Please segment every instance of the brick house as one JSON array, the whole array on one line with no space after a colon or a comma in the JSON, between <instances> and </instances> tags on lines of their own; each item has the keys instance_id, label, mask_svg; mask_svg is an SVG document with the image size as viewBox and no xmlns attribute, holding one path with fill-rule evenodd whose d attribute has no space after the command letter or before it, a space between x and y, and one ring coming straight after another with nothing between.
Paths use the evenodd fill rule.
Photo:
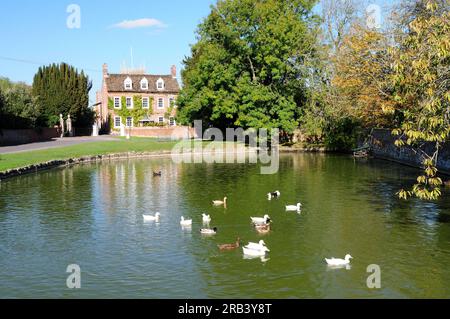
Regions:
<instances>
[{"instance_id":1,"label":"brick house","mask_svg":"<svg viewBox=\"0 0 450 319\"><path fill-rule=\"evenodd\" d=\"M175 66L172 66L170 75L135 74L134 72L129 74L109 74L107 64L103 64L103 79L102 88L97 94L97 104L96 109L99 127L104 131L111 132L120 130L121 124L128 128L153 127L177 127L175 119L176 111L176 99L180 91L180 87L177 78L177 71Z\"/></svg>"}]
</instances>

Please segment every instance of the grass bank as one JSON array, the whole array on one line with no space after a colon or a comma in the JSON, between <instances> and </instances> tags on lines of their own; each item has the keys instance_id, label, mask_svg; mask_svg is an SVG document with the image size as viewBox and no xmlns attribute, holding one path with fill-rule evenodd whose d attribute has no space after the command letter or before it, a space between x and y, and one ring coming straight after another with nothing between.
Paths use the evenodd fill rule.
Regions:
<instances>
[{"instance_id":1,"label":"grass bank","mask_svg":"<svg viewBox=\"0 0 450 319\"><path fill-rule=\"evenodd\" d=\"M43 150L37 150L33 151L0 155L0 173L8 170L46 162L54 160L66 160L72 158L78 158L86 156L104 155L111 154L129 152L154 152L171 150L178 141L161 141L156 139L144 138L132 138L131 140L119 139L116 141L93 142L58 148L54 148Z\"/></svg>"}]
</instances>

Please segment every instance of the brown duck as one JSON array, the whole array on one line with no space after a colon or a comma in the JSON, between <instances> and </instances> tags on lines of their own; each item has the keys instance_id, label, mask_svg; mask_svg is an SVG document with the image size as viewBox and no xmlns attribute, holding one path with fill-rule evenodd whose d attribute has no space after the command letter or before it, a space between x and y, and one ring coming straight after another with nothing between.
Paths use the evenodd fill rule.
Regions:
<instances>
[{"instance_id":1,"label":"brown duck","mask_svg":"<svg viewBox=\"0 0 450 319\"><path fill-rule=\"evenodd\" d=\"M267 225L256 225L255 228L260 234L265 234L270 232L271 230L271 225L269 224L265 224Z\"/></svg>"},{"instance_id":2,"label":"brown duck","mask_svg":"<svg viewBox=\"0 0 450 319\"><path fill-rule=\"evenodd\" d=\"M232 250L236 249L240 247L240 238L237 238L237 240L235 244L228 244L218 245L218 248L221 250Z\"/></svg>"}]
</instances>

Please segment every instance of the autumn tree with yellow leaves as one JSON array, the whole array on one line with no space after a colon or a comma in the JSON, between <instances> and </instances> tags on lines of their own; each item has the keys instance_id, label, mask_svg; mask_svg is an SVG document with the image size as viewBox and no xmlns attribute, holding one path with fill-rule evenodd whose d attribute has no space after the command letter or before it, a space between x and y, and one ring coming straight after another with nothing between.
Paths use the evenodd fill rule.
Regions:
<instances>
[{"instance_id":1,"label":"autumn tree with yellow leaves","mask_svg":"<svg viewBox=\"0 0 450 319\"><path fill-rule=\"evenodd\" d=\"M449 139L450 131L450 14L448 1L427 0L429 1L418 1L414 4L411 21L408 25L409 29L400 45L391 47L390 52L393 58L392 65L393 72L390 78L394 91L392 95L392 101L388 101L383 107L385 114L401 113L404 118L401 124L393 130L393 135L398 137L396 143L397 147L410 146L421 159L425 173L417 178L417 183L409 190L402 190L397 194L404 199L413 196L423 199L430 200L437 199L441 194L442 179L438 177L437 161L442 145ZM426 150L425 146L431 142L434 146L432 152Z\"/></svg>"},{"instance_id":2,"label":"autumn tree with yellow leaves","mask_svg":"<svg viewBox=\"0 0 450 319\"><path fill-rule=\"evenodd\" d=\"M388 77L391 75L389 47L385 35L379 31L370 29L359 23L353 25L348 35L344 37L342 46L333 59L336 71L331 83L333 87L337 90L338 97L334 102L338 108L358 119L365 127L388 127L392 124L393 116L387 114L383 112L383 106L392 105L391 101L392 87L389 82Z\"/></svg>"}]
</instances>

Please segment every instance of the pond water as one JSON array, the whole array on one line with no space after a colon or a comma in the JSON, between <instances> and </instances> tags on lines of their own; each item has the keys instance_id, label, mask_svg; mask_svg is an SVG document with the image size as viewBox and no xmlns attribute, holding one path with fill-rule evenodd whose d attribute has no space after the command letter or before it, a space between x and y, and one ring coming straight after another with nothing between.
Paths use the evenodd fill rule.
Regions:
<instances>
[{"instance_id":1,"label":"pond water","mask_svg":"<svg viewBox=\"0 0 450 319\"><path fill-rule=\"evenodd\" d=\"M347 156L311 154L287 154L281 156L279 174L261 175L257 164L174 164L171 159L132 160L77 166L60 170L54 170L5 181L0 184L0 298L340 298L450 298L450 194L446 191L438 202L399 201L394 194L401 187L414 181L417 171L397 164L375 160L357 161ZM238 236L244 243L264 240L270 250L266 258L246 259L241 249L222 253L216 245L235 242ZM261 216L268 213L273 221L272 231L265 235L258 234L250 223L250 216ZM70 290L66 286L68 264L78 264L81 268L81 289ZM325 257L344 257L349 252L354 258L350 269L329 269L324 262ZM375 263L381 267L381 289L368 289L367 284L367 266ZM219 228L217 236L207 237L200 235L203 211L211 215L212 225ZM302 214L285 212L284 205L303 202ZM144 222L142 214L162 213L160 223ZM211 201L225 196L229 199L227 209L212 206ZM193 229L182 229L179 223L181 216L193 218ZM268 202L266 193L281 190L281 198ZM162 177L153 177L152 170L162 170Z\"/></svg>"}]
</instances>

